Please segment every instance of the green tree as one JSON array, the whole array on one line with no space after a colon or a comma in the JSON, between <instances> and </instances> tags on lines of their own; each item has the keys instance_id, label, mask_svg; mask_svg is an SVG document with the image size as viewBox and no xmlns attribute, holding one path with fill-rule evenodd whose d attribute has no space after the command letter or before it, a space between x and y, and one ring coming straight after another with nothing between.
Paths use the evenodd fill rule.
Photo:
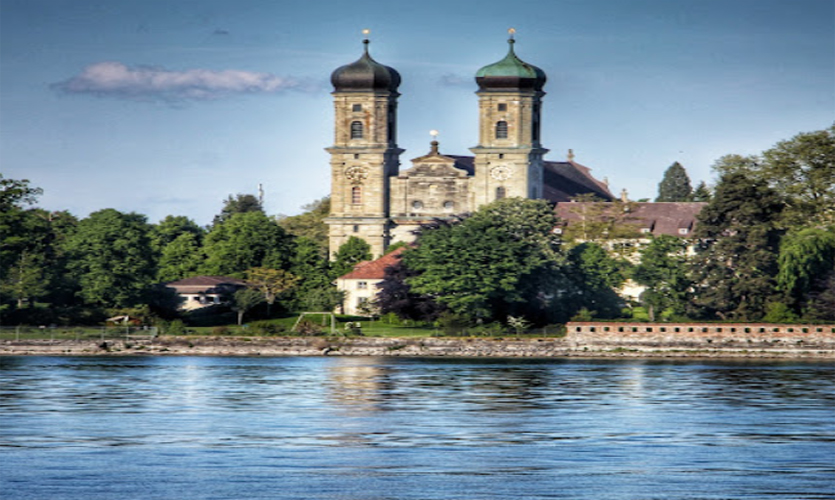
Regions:
<instances>
[{"instance_id":1,"label":"green tree","mask_svg":"<svg viewBox=\"0 0 835 500\"><path fill-rule=\"evenodd\" d=\"M190 234L194 236L196 241L200 243L205 232L197 223L185 216L178 216L168 215L157 224L153 225L150 236L152 247L161 254L167 246L183 234Z\"/></svg>"},{"instance_id":2,"label":"green tree","mask_svg":"<svg viewBox=\"0 0 835 500\"><path fill-rule=\"evenodd\" d=\"M812 296L822 290L829 275L835 274L835 231L818 228L804 228L799 230L790 232L781 240L778 260L779 270L777 277L778 289L785 293L788 305L798 314L810 300Z\"/></svg>"},{"instance_id":3,"label":"green tree","mask_svg":"<svg viewBox=\"0 0 835 500\"><path fill-rule=\"evenodd\" d=\"M25 250L19 254L18 260L7 270L0 284L0 291L14 299L17 304L17 308L22 308L33 299L46 295L49 290L45 264L40 259L41 255L33 254Z\"/></svg>"},{"instance_id":4,"label":"green tree","mask_svg":"<svg viewBox=\"0 0 835 500\"><path fill-rule=\"evenodd\" d=\"M205 239L204 248L206 259L202 269L205 274L216 275L242 276L246 270L255 267L268 267L276 269L288 269L292 247L292 237L274 222L261 212L236 213L223 223L214 226Z\"/></svg>"},{"instance_id":5,"label":"green tree","mask_svg":"<svg viewBox=\"0 0 835 500\"><path fill-rule=\"evenodd\" d=\"M168 282L198 275L205 260L205 255L200 244L200 237L192 232L183 232L163 247L158 263L157 279L162 282Z\"/></svg>"},{"instance_id":6,"label":"green tree","mask_svg":"<svg viewBox=\"0 0 835 500\"><path fill-rule=\"evenodd\" d=\"M632 277L636 283L643 285L646 289L641 298L648 310L651 322L655 320L655 313L669 310L676 315L685 315L689 291L691 283L688 277L687 242L679 238L668 235L662 235L651 240L648 246L642 250L640 263L635 267Z\"/></svg>"},{"instance_id":7,"label":"green tree","mask_svg":"<svg viewBox=\"0 0 835 500\"><path fill-rule=\"evenodd\" d=\"M93 213L79 222L76 231L66 240L66 250L69 258L68 267L69 273L80 285L79 295L90 305L112 308L131 307L143 303L144 294L155 277L154 257L149 238L150 228L144 216L134 213L125 214L113 209L105 209Z\"/></svg>"},{"instance_id":8,"label":"green tree","mask_svg":"<svg viewBox=\"0 0 835 500\"><path fill-rule=\"evenodd\" d=\"M291 289L299 282L299 277L280 269L273 269L261 267L246 270L246 279L249 284L263 294L264 299L268 306L267 315L269 318L271 307L279 296Z\"/></svg>"},{"instance_id":9,"label":"green tree","mask_svg":"<svg viewBox=\"0 0 835 500\"><path fill-rule=\"evenodd\" d=\"M307 238L327 248L328 242L328 228L323 219L329 216L330 208L330 197L325 197L302 207L304 213L294 216L279 216L277 223L289 233L300 238Z\"/></svg>"},{"instance_id":10,"label":"green tree","mask_svg":"<svg viewBox=\"0 0 835 500\"><path fill-rule=\"evenodd\" d=\"M297 237L294 242L294 250L291 258L290 269L291 273L301 278L300 282L291 292L290 302L293 308L302 308L309 311L314 310L332 310L330 309L314 309L310 307L310 303L321 303L321 298L326 295L325 290L332 289L336 292L336 288L332 283L327 254L327 243L321 245L307 237Z\"/></svg>"},{"instance_id":11,"label":"green tree","mask_svg":"<svg viewBox=\"0 0 835 500\"><path fill-rule=\"evenodd\" d=\"M594 312L597 317L606 318L614 318L619 316L624 303L615 290L624 283L626 263L611 257L603 247L595 243L585 242L570 248L568 256L570 266L568 274L571 278L571 285L568 289L566 295L571 305L566 309L570 315L583 308Z\"/></svg>"},{"instance_id":12,"label":"green tree","mask_svg":"<svg viewBox=\"0 0 835 500\"><path fill-rule=\"evenodd\" d=\"M691 200L692 188L690 179L686 171L682 165L675 161L665 172L663 178L658 187L658 196L655 201L658 202L685 202Z\"/></svg>"},{"instance_id":13,"label":"green tree","mask_svg":"<svg viewBox=\"0 0 835 500\"><path fill-rule=\"evenodd\" d=\"M213 220L212 227L224 223L232 217L237 214L256 212L264 213L260 201L256 196L249 194L242 194L240 193L234 196L231 195L224 201L224 205L221 211Z\"/></svg>"},{"instance_id":14,"label":"green tree","mask_svg":"<svg viewBox=\"0 0 835 500\"><path fill-rule=\"evenodd\" d=\"M562 269L564 258L552 233L556 220L551 206L543 200L508 198L483 206L470 217L457 224L443 225L421 231L416 249L404 253L403 264L418 274L406 280L415 294L431 296L453 314L470 320L503 321L510 315L522 316L538 322L547 320L551 312L553 292L565 285Z\"/></svg>"},{"instance_id":15,"label":"green tree","mask_svg":"<svg viewBox=\"0 0 835 500\"><path fill-rule=\"evenodd\" d=\"M699 223L694 234L699 241L696 257L693 261L693 271L696 313L707 317L748 321L761 319L765 313L766 304L773 301L775 294L778 246L782 231L777 227L784 204L780 196L762 180L749 178L742 170L723 174L716 187L713 198L698 216Z\"/></svg>"},{"instance_id":16,"label":"green tree","mask_svg":"<svg viewBox=\"0 0 835 500\"><path fill-rule=\"evenodd\" d=\"M42 189L38 188L33 188L29 186L29 180L25 179L20 180L12 179L6 179L0 172L0 212L4 212L16 208L22 208L23 205L30 205L36 203L38 196L42 194Z\"/></svg>"},{"instance_id":17,"label":"green tree","mask_svg":"<svg viewBox=\"0 0 835 500\"><path fill-rule=\"evenodd\" d=\"M693 191L690 201L697 202L706 202L710 201L711 197L711 193L705 182L701 181Z\"/></svg>"},{"instance_id":18,"label":"green tree","mask_svg":"<svg viewBox=\"0 0 835 500\"><path fill-rule=\"evenodd\" d=\"M363 240L352 235L338 250L334 256L334 260L332 264L332 276L334 279L344 275L352 271L355 265L361 262L372 260L371 248L369 244Z\"/></svg>"},{"instance_id":19,"label":"green tree","mask_svg":"<svg viewBox=\"0 0 835 500\"><path fill-rule=\"evenodd\" d=\"M249 311L264 301L264 296L260 291L250 288L243 288L234 293L233 298L232 309L237 312L237 325L242 325L245 313Z\"/></svg>"}]
</instances>

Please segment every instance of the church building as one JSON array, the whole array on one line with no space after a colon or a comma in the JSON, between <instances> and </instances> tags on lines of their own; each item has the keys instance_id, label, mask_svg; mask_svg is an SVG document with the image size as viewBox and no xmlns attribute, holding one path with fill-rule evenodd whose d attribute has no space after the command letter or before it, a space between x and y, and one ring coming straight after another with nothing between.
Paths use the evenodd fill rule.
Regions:
<instances>
[{"instance_id":1,"label":"church building","mask_svg":"<svg viewBox=\"0 0 835 500\"><path fill-rule=\"evenodd\" d=\"M332 256L352 235L369 242L373 256L382 256L389 245L398 241L411 242L415 238L413 231L423 223L474 211L483 205L505 197L518 197L565 202L580 194L593 194L603 200L613 200L607 184L592 178L589 169L575 162L570 151L566 161L549 161L544 158L548 151L541 142L541 121L546 75L541 69L521 60L514 51L514 38L511 30L507 55L498 62L485 66L476 73L479 129L478 143L468 156L441 154L438 141L432 140L429 153L411 160L411 167L400 171L400 157L404 150L397 145L397 109L401 77L397 70L374 61L369 52L369 40L365 38L363 53L358 60L335 70L331 76L335 110L335 143L327 149L331 156L331 212L326 221L329 226L329 249Z\"/></svg>"}]
</instances>

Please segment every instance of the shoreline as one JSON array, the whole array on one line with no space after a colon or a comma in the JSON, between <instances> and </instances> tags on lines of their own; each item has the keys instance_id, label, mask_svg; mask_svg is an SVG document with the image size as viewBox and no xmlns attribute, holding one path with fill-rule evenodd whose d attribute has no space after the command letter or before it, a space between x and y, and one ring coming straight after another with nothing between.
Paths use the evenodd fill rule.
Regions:
<instances>
[{"instance_id":1,"label":"shoreline","mask_svg":"<svg viewBox=\"0 0 835 500\"><path fill-rule=\"evenodd\" d=\"M708 346L687 342L645 345L626 342L584 345L567 338L507 339L465 338L458 339L438 338L369 338L277 337L163 337L150 340L127 341L121 340L96 341L50 340L8 341L0 343L0 356L242 356L278 357L283 356L351 356L485 358L661 358L724 359L773 359L835 361L835 345L829 343L813 346L799 346L763 344L753 346L715 345Z\"/></svg>"}]
</instances>

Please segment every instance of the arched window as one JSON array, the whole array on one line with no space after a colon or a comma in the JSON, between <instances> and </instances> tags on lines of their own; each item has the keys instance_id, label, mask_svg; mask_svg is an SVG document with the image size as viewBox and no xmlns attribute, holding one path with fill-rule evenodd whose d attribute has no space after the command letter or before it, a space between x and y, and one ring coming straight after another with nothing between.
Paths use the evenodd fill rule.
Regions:
<instances>
[{"instance_id":1,"label":"arched window","mask_svg":"<svg viewBox=\"0 0 835 500\"><path fill-rule=\"evenodd\" d=\"M506 188L501 186L496 188L496 200L502 199L507 196L506 195Z\"/></svg>"},{"instance_id":2,"label":"arched window","mask_svg":"<svg viewBox=\"0 0 835 500\"><path fill-rule=\"evenodd\" d=\"M363 139L363 123L359 121L355 121L351 123L350 129L351 139Z\"/></svg>"},{"instance_id":3,"label":"arched window","mask_svg":"<svg viewBox=\"0 0 835 500\"><path fill-rule=\"evenodd\" d=\"M495 134L496 139L506 139L508 136L508 123L505 121L499 121L496 123Z\"/></svg>"},{"instance_id":4,"label":"arched window","mask_svg":"<svg viewBox=\"0 0 835 500\"><path fill-rule=\"evenodd\" d=\"M355 186L352 188L351 195L351 200L352 204L361 204L362 202L362 188L359 186Z\"/></svg>"}]
</instances>

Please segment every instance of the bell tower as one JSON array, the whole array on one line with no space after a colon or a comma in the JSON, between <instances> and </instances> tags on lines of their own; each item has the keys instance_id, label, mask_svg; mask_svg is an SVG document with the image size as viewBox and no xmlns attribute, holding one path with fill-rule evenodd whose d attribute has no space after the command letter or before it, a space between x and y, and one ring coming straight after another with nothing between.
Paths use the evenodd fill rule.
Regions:
<instances>
[{"instance_id":1,"label":"bell tower","mask_svg":"<svg viewBox=\"0 0 835 500\"><path fill-rule=\"evenodd\" d=\"M514 50L514 30L510 29L508 52L504 59L480 69L476 74L479 102L479 144L471 149L475 156L475 168L473 192L474 208L505 197L543 198L543 157L549 151L541 146L540 139L542 98L545 94L543 88L547 78L542 70L519 59Z\"/></svg>"},{"instance_id":2,"label":"bell tower","mask_svg":"<svg viewBox=\"0 0 835 500\"><path fill-rule=\"evenodd\" d=\"M374 60L369 53L368 30L364 30L363 54L357 61L339 68L332 73L331 80L334 88L335 126L334 145L327 149L331 156L331 213L326 222L329 226L329 251L331 256L353 235L368 242L375 257L382 255L390 241L390 178L397 175L399 168L399 156L403 151L397 147L396 126L398 89L401 79L397 71Z\"/></svg>"}]
</instances>

